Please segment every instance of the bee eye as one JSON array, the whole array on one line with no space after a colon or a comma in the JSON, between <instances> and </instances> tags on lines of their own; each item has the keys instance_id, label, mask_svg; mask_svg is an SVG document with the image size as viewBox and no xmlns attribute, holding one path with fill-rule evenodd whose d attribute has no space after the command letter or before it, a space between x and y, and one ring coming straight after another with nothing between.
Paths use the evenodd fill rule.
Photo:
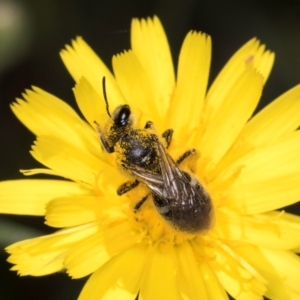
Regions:
<instances>
[{"instance_id":1,"label":"bee eye","mask_svg":"<svg viewBox=\"0 0 300 300\"><path fill-rule=\"evenodd\" d=\"M118 127L123 127L127 125L128 123L129 118L131 113L130 109L128 105L123 105L125 106L122 106L119 112L116 117L115 122Z\"/></svg>"}]
</instances>

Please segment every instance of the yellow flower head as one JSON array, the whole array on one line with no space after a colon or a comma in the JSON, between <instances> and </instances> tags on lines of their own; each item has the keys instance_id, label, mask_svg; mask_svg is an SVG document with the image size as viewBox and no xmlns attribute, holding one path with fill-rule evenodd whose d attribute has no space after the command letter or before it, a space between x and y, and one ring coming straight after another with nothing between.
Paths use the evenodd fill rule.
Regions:
<instances>
[{"instance_id":1,"label":"yellow flower head","mask_svg":"<svg viewBox=\"0 0 300 300\"><path fill-rule=\"evenodd\" d=\"M60 229L56 233L19 242L7 247L13 267L20 275L40 276L63 270L75 279L91 275L79 297L80 300L101 299L135 299L139 293L139 300L168 299L229 299L228 294L237 299L300 299L300 260L296 253L300 248L300 218L276 209L298 202L300 195L300 140L298 112L300 108L300 86L295 87L276 99L259 113L253 116L275 56L254 38L235 53L207 90L211 52L211 38L205 34L194 32L188 33L181 48L176 77L166 36L160 21L156 17L146 20L133 20L131 31L131 49L113 57L113 75L82 38L77 38L61 52L62 59L76 83L74 90L77 103L86 121L82 120L65 102L36 87L28 91L12 105L13 112L37 137L31 152L32 156L47 168L22 171L26 175L45 173L68 179L7 181L0 183L0 212L44 216L48 225ZM101 85L104 77L107 86Z\"/></svg>"}]
</instances>

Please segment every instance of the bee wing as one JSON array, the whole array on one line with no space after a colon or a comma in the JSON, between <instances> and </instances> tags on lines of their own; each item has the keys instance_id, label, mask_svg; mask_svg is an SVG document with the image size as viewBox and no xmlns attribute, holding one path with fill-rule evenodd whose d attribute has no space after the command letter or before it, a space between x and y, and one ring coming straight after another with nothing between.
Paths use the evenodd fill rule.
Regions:
<instances>
[{"instance_id":1,"label":"bee wing","mask_svg":"<svg viewBox=\"0 0 300 300\"><path fill-rule=\"evenodd\" d=\"M161 195L163 188L164 183L163 178L160 174L150 173L152 172L146 171L141 167L134 165L126 165L127 169L138 178L138 180L142 182L148 186L152 191L159 195Z\"/></svg>"},{"instance_id":2,"label":"bee wing","mask_svg":"<svg viewBox=\"0 0 300 300\"><path fill-rule=\"evenodd\" d=\"M187 189L190 185L188 179L184 175L170 156L166 152L163 146L159 143L157 143L157 151L159 152L160 162L160 166L164 185L162 193L163 196L169 199L175 199L179 196L181 197L188 193Z\"/></svg>"},{"instance_id":3,"label":"bee wing","mask_svg":"<svg viewBox=\"0 0 300 300\"><path fill-rule=\"evenodd\" d=\"M156 144L156 150L159 157L159 161L161 170L161 174L157 174L146 171L142 168L138 166L134 165L127 165L128 170L138 177L138 179L147 185L154 193L160 197L171 199L175 199L179 197L185 197L185 194L188 194L187 187L190 187L189 182L186 177L185 177L171 157L167 154L163 146L158 142Z\"/></svg>"}]
</instances>

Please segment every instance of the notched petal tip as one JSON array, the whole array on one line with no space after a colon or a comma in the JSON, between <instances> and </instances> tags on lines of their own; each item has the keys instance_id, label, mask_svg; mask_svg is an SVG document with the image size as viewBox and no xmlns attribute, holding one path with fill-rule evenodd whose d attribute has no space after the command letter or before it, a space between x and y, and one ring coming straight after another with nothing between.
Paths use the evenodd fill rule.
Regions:
<instances>
[{"instance_id":1,"label":"notched petal tip","mask_svg":"<svg viewBox=\"0 0 300 300\"><path fill-rule=\"evenodd\" d=\"M171 102L169 108L167 120L168 126L174 129L175 135L189 136L193 130L199 126L199 124L202 112L209 75L211 56L211 42L210 37L202 33L194 31L190 31L187 35L180 50L177 75L177 83L173 94L171 98Z\"/></svg>"},{"instance_id":2,"label":"notched petal tip","mask_svg":"<svg viewBox=\"0 0 300 300\"><path fill-rule=\"evenodd\" d=\"M162 25L159 18L155 15L152 16L154 17L138 18L133 18L131 23L135 25L136 25L151 26L155 25L162 26Z\"/></svg>"},{"instance_id":3,"label":"notched petal tip","mask_svg":"<svg viewBox=\"0 0 300 300\"><path fill-rule=\"evenodd\" d=\"M175 74L170 50L166 34L161 23L160 23L159 19L154 17L153 19L150 18L139 21L135 21L132 23L131 34L131 45L132 49L139 61L141 65L147 74L153 93L153 100L155 103L157 109L160 113L160 117L163 119L169 104L170 96L171 95L175 85Z\"/></svg>"},{"instance_id":4,"label":"notched petal tip","mask_svg":"<svg viewBox=\"0 0 300 300\"><path fill-rule=\"evenodd\" d=\"M71 39L71 43L67 44L65 44L64 48L61 49L59 53L61 57L65 55L67 53L69 53L73 51L76 51L76 47L77 48L81 45L79 44L87 46L87 44L84 39L80 36L77 36L73 39Z\"/></svg>"}]
</instances>

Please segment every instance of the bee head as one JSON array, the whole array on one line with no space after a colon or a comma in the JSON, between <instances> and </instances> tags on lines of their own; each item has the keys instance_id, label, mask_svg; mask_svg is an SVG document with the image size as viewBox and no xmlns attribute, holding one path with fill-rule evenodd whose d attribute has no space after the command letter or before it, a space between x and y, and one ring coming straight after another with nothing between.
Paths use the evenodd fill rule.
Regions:
<instances>
[{"instance_id":1,"label":"bee head","mask_svg":"<svg viewBox=\"0 0 300 300\"><path fill-rule=\"evenodd\" d=\"M105 101L107 114L111 119L113 122L113 126L115 130L119 128L123 128L127 126L132 124L130 117L131 113L130 107L127 105L121 105L117 107L111 116L109 109L109 105L106 92L106 79L104 76L102 80L103 96Z\"/></svg>"},{"instance_id":2,"label":"bee head","mask_svg":"<svg viewBox=\"0 0 300 300\"><path fill-rule=\"evenodd\" d=\"M103 96L105 101L107 113L110 119L106 124L103 131L98 124L97 126L101 142L106 151L110 153L114 152L114 147L117 142L125 135L129 132L132 124L131 113L130 107L127 104L118 106L111 115L109 109L109 105L106 93L106 79L107 78L103 77L102 82L103 92Z\"/></svg>"},{"instance_id":3,"label":"bee head","mask_svg":"<svg viewBox=\"0 0 300 300\"><path fill-rule=\"evenodd\" d=\"M125 104L126 105L121 105L116 108L111 117L115 127L118 128L123 128L129 125L131 125L132 122L130 117L131 113L130 107L129 106Z\"/></svg>"},{"instance_id":4,"label":"bee head","mask_svg":"<svg viewBox=\"0 0 300 300\"><path fill-rule=\"evenodd\" d=\"M121 139L125 136L129 134L132 128L132 123L131 112L130 108L126 103L125 105L121 105L116 108L112 114L110 120L107 122L104 130L104 134L106 137L108 144L112 147Z\"/></svg>"}]
</instances>

